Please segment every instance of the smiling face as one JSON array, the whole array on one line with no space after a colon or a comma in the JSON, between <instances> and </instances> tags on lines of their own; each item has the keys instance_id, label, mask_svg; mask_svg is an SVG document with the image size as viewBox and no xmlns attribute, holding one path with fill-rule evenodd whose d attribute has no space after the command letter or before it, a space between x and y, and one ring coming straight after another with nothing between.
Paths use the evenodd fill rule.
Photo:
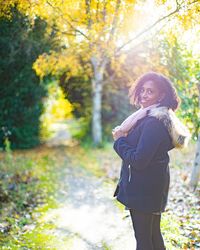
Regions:
<instances>
[{"instance_id":1,"label":"smiling face","mask_svg":"<svg viewBox=\"0 0 200 250\"><path fill-rule=\"evenodd\" d=\"M139 103L143 106L141 107L145 108L151 105L158 103L161 98L161 94L159 90L153 81L146 81L142 86L140 91L139 98Z\"/></svg>"}]
</instances>

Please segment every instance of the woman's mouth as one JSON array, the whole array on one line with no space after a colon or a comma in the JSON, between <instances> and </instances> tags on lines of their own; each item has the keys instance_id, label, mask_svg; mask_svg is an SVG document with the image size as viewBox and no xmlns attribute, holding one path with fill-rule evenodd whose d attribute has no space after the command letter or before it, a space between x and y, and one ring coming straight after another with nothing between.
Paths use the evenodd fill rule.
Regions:
<instances>
[{"instance_id":1,"label":"woman's mouth","mask_svg":"<svg viewBox=\"0 0 200 250\"><path fill-rule=\"evenodd\" d=\"M146 99L141 99L141 101L142 103L147 102L149 101Z\"/></svg>"}]
</instances>

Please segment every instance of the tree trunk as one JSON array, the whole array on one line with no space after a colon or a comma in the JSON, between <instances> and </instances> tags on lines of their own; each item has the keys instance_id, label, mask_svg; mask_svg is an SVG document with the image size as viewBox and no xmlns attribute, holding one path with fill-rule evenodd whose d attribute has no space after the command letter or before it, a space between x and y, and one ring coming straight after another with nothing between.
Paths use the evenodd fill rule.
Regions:
<instances>
[{"instance_id":1,"label":"tree trunk","mask_svg":"<svg viewBox=\"0 0 200 250\"><path fill-rule=\"evenodd\" d=\"M92 108L92 135L93 141L95 145L99 145L102 141L102 121L101 117L102 97L102 87L100 79L101 76L97 75L96 75L92 81L92 95L93 93L92 100L93 105Z\"/></svg>"},{"instance_id":2,"label":"tree trunk","mask_svg":"<svg viewBox=\"0 0 200 250\"><path fill-rule=\"evenodd\" d=\"M102 64L99 63L97 58L93 57L91 60L93 67L94 73L92 81L92 135L93 141L96 146L100 145L102 142L102 119L101 115L102 109L102 99L103 79L103 75L105 67L105 62Z\"/></svg>"},{"instance_id":3,"label":"tree trunk","mask_svg":"<svg viewBox=\"0 0 200 250\"><path fill-rule=\"evenodd\" d=\"M200 174L200 133L198 137L197 147L196 154L194 162L193 169L190 181L190 185L193 189L195 192L196 187L197 187Z\"/></svg>"}]
</instances>

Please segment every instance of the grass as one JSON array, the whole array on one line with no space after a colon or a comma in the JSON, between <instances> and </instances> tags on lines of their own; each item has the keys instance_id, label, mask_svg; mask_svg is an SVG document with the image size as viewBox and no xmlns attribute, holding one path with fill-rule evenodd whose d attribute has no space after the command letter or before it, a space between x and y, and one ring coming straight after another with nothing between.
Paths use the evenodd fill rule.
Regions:
<instances>
[{"instance_id":1,"label":"grass","mask_svg":"<svg viewBox=\"0 0 200 250\"><path fill-rule=\"evenodd\" d=\"M183 248L188 245L188 238L180 234L180 223L179 218L174 215L173 215L165 213L162 215L161 228L162 232L166 246L167 250L182 249L188 249L188 248Z\"/></svg>"},{"instance_id":2,"label":"grass","mask_svg":"<svg viewBox=\"0 0 200 250\"><path fill-rule=\"evenodd\" d=\"M12 153L8 145L5 153L0 153L0 199L1 203L0 234L0 249L45 249L60 249L58 250L70 249L76 239L71 236L57 237L49 233L54 228L53 224L43 221L43 217L49 209L56 208L58 205L56 201L56 191L63 188L61 180L64 168L68 166L75 168L81 169L88 175L104 178L104 185L111 185L114 189L117 182L115 175L110 174L111 169L120 169L120 158L113 152L112 144L106 142L102 148L93 148L90 143L79 145L72 147L59 147L52 149L40 147L30 150L15 150ZM196 231L190 228L192 221L188 218L181 218L174 212L163 213L161 226L166 245L168 250L181 249L195 249L195 243L198 239ZM185 150L170 153L172 168L178 171L185 166L191 165L194 157L195 147L195 143ZM198 213L196 207L191 207L189 214L195 217ZM114 201L117 207L123 212L124 206L118 202ZM103 243L103 249L112 249L105 243Z\"/></svg>"},{"instance_id":3,"label":"grass","mask_svg":"<svg viewBox=\"0 0 200 250\"><path fill-rule=\"evenodd\" d=\"M197 187L197 192L193 194L190 190L188 198L189 182L196 150L196 144L191 141L188 147L181 150L175 149L170 152L170 158L171 178L172 186L170 190L170 196L172 196L173 200L170 205L174 204L173 208L168 206L169 211L163 213L162 218L161 226L164 237L166 244L167 249L171 250L178 249L185 250L189 249L192 250L199 249L200 245L200 238L198 235L199 229L197 228L199 224L198 222L199 214L198 206L195 201L198 196L199 189ZM181 204L187 204L187 206L182 208L183 214L177 213L176 206L180 206L178 201L180 198L184 201ZM188 210L185 208L189 206L190 207Z\"/></svg>"},{"instance_id":4,"label":"grass","mask_svg":"<svg viewBox=\"0 0 200 250\"><path fill-rule=\"evenodd\" d=\"M40 219L48 209L57 207L56 201L55 192L59 186L59 179L61 175L63 159L60 159L59 164L57 164L58 157L56 153L50 152L40 148L33 150L28 150L11 152L10 148L7 148L6 153L1 153L0 170L0 187L1 191L0 198L1 202L0 223L0 249L53 249L51 247L54 237L45 232L48 228L48 230L53 226L41 222Z\"/></svg>"},{"instance_id":5,"label":"grass","mask_svg":"<svg viewBox=\"0 0 200 250\"><path fill-rule=\"evenodd\" d=\"M76 158L83 168L90 173L99 177L106 177L104 184L113 185L113 191L116 184L117 179L109 179L108 174L109 168L113 168L113 165L120 167L120 160L113 151L112 144L108 143L104 144L103 148L93 148L88 142L77 151L78 157ZM180 218L180 216L176 215L176 210L163 213L161 226L167 249L169 250L180 249L196 249L199 240L197 236L197 231L191 228L189 235L185 233L184 228L190 227L194 223L188 218ZM175 171L175 175L185 171L188 167L188 166L192 167L193 161L195 155L196 145L195 143L191 142L188 148L180 150L175 149L170 152L171 164L170 162L171 168ZM195 207L191 207L190 215L193 211L193 215L198 217L199 210ZM122 211L124 210L124 206L117 201L114 201L117 207ZM180 185L187 186L189 183L180 183ZM181 221L184 220L184 223ZM173 202L177 202L176 200ZM181 176L178 177L181 178Z\"/></svg>"},{"instance_id":6,"label":"grass","mask_svg":"<svg viewBox=\"0 0 200 250\"><path fill-rule=\"evenodd\" d=\"M103 148L97 148L91 147L91 145L86 144L83 146L78 146L70 148L66 148L65 153L72 156L72 155L74 156L70 158L71 164L72 165L78 167L80 167L86 171L88 175L93 175L97 177L106 177L105 166L108 162L110 160L108 156L109 156L109 152L111 152L110 144L105 145Z\"/></svg>"}]
</instances>

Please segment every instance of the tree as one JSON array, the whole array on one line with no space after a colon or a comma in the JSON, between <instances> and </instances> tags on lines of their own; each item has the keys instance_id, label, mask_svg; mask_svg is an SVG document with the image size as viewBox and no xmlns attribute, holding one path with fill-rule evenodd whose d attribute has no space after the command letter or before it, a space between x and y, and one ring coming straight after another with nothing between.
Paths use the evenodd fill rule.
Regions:
<instances>
[{"instance_id":1,"label":"tree","mask_svg":"<svg viewBox=\"0 0 200 250\"><path fill-rule=\"evenodd\" d=\"M199 134L197 143L197 147L194 161L193 166L193 168L191 176L190 183L189 183L193 190L194 192L196 189L198 184L200 173L200 134Z\"/></svg>"},{"instance_id":2,"label":"tree","mask_svg":"<svg viewBox=\"0 0 200 250\"><path fill-rule=\"evenodd\" d=\"M200 132L198 136L198 137L196 153L193 165L193 170L191 176L190 182L190 186L195 190L198 184L199 179L200 175ZM198 83L199 97L199 111L200 109L200 74L198 78L198 82L197 85Z\"/></svg>"},{"instance_id":3,"label":"tree","mask_svg":"<svg viewBox=\"0 0 200 250\"><path fill-rule=\"evenodd\" d=\"M92 85L92 132L95 145L101 144L102 138L102 126L101 122L102 98L102 94L105 83L105 74L106 66L118 56L126 48L133 46L133 43L138 43L152 30L157 30L162 28L161 24L166 23L173 17L180 23L186 26L198 17L197 5L198 1L178 1L169 3L166 1L155 1L158 6L164 5L164 10L154 22L147 26L141 24L143 13L144 1L116 0L84 0L76 0L72 1L66 0L47 0L39 1L23 0L8 1L16 4L19 10L26 13L29 17L34 19L37 15L46 20L49 25L48 32L54 31L57 36L59 45L57 50L50 53L41 55L35 63L34 68L39 76L43 76L50 73L54 75L61 76L63 72L67 72L67 77L75 76L85 72L90 76ZM5 4L2 8L7 15L9 15L9 4ZM191 13L195 13L195 18L191 18ZM186 18L189 13L190 19Z\"/></svg>"},{"instance_id":4,"label":"tree","mask_svg":"<svg viewBox=\"0 0 200 250\"><path fill-rule=\"evenodd\" d=\"M1 111L0 116L0 143L1 147L4 147L4 141L7 136L10 139L12 148L30 148L39 144L40 142L39 134L40 130L40 123L39 119L43 109L42 99L46 94L45 87L43 84L39 84L39 80L32 68L32 65L40 53L44 52L44 50L48 51L49 45L49 41L44 38L44 33L46 26L45 22L37 18L34 27L29 23L29 20L15 9L12 9L12 20L9 20L4 17L0 17L0 54L1 58L0 63L0 77L1 81L0 100L0 107Z\"/></svg>"},{"instance_id":5,"label":"tree","mask_svg":"<svg viewBox=\"0 0 200 250\"><path fill-rule=\"evenodd\" d=\"M178 41L177 37L173 36L173 41L169 40L169 36L165 35L158 41L155 42L160 44L156 46L159 48L160 61L160 65L166 68L166 75L171 79L175 86L179 96L181 100L181 105L177 112L178 116L182 118L189 128L193 135L193 139L197 139L200 126L198 102L199 95L198 90L197 80L199 71L199 65L198 61L200 56L196 55L190 50L180 41Z\"/></svg>"}]
</instances>

